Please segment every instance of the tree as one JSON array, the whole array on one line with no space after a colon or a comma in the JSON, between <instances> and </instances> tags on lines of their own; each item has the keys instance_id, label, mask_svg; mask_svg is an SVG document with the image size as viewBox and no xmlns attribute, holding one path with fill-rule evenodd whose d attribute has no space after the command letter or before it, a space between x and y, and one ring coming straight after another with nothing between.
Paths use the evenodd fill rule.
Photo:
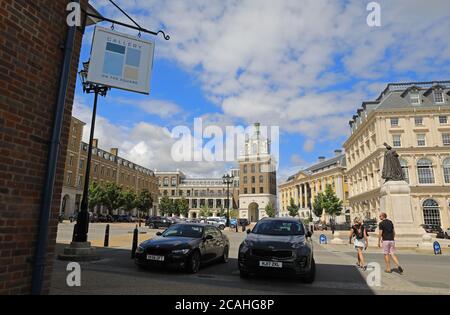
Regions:
<instances>
[{"instance_id":1,"label":"tree","mask_svg":"<svg viewBox=\"0 0 450 315\"><path fill-rule=\"evenodd\" d=\"M322 216L324 209L323 201L324 199L324 195L323 193L319 193L315 198L313 205L313 210L314 214L318 217L322 217Z\"/></svg>"},{"instance_id":2,"label":"tree","mask_svg":"<svg viewBox=\"0 0 450 315\"><path fill-rule=\"evenodd\" d=\"M273 218L275 217L276 213L275 207L274 206L272 202L268 202L270 203L266 206L265 211L268 217Z\"/></svg>"},{"instance_id":3,"label":"tree","mask_svg":"<svg viewBox=\"0 0 450 315\"><path fill-rule=\"evenodd\" d=\"M138 210L140 214L140 218L142 213L147 213L153 206L153 199L149 191L147 190L143 190L138 196L136 202L136 207Z\"/></svg>"},{"instance_id":4,"label":"tree","mask_svg":"<svg viewBox=\"0 0 450 315\"><path fill-rule=\"evenodd\" d=\"M107 208L109 214L114 211L120 209L123 205L124 202L122 198L122 188L117 185L114 183L109 183L105 185L101 200L102 204Z\"/></svg>"},{"instance_id":5,"label":"tree","mask_svg":"<svg viewBox=\"0 0 450 315\"><path fill-rule=\"evenodd\" d=\"M291 198L290 204L287 209L291 217L297 217L299 212L300 207L299 206L295 204L295 202L293 198Z\"/></svg>"},{"instance_id":6,"label":"tree","mask_svg":"<svg viewBox=\"0 0 450 315\"><path fill-rule=\"evenodd\" d=\"M166 196L164 196L160 201L159 207L161 215L165 216L163 215L171 214L172 210L172 202L170 198Z\"/></svg>"},{"instance_id":7,"label":"tree","mask_svg":"<svg viewBox=\"0 0 450 315\"><path fill-rule=\"evenodd\" d=\"M210 217L212 216L212 212L210 208L206 205L202 207L200 212L200 216L203 217Z\"/></svg>"},{"instance_id":8,"label":"tree","mask_svg":"<svg viewBox=\"0 0 450 315\"><path fill-rule=\"evenodd\" d=\"M122 208L127 214L130 214L132 210L136 208L137 202L136 204L137 197L134 191L130 190L125 190L127 191L122 191L122 195L121 197L123 201Z\"/></svg>"},{"instance_id":9,"label":"tree","mask_svg":"<svg viewBox=\"0 0 450 315\"><path fill-rule=\"evenodd\" d=\"M189 215L189 203L183 196L183 198L176 200L176 207L178 215L182 215L184 217L188 217Z\"/></svg>"},{"instance_id":10,"label":"tree","mask_svg":"<svg viewBox=\"0 0 450 315\"><path fill-rule=\"evenodd\" d=\"M102 206L103 194L104 196L104 191L103 187L95 183L94 183L90 185L89 190L89 208L91 212L98 206Z\"/></svg>"},{"instance_id":11,"label":"tree","mask_svg":"<svg viewBox=\"0 0 450 315\"><path fill-rule=\"evenodd\" d=\"M323 202L323 206L327 214L333 217L333 218L335 222L335 217L341 215L343 208L343 201L340 200L337 196L334 190L331 185L327 185L324 195Z\"/></svg>"},{"instance_id":12,"label":"tree","mask_svg":"<svg viewBox=\"0 0 450 315\"><path fill-rule=\"evenodd\" d=\"M234 209L232 210L230 210L230 218L234 218L237 219L239 215L239 214L238 210Z\"/></svg>"}]
</instances>

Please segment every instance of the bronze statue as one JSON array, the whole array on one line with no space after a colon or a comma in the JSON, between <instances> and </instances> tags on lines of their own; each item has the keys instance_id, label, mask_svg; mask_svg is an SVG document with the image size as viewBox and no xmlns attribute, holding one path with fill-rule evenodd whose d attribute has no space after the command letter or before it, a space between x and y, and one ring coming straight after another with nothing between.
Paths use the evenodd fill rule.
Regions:
<instances>
[{"instance_id":1,"label":"bronze statue","mask_svg":"<svg viewBox=\"0 0 450 315\"><path fill-rule=\"evenodd\" d=\"M404 181L405 179L400 162L398 153L389 145L385 142L384 145L386 147L387 151L385 154L383 171L382 174L382 178L385 179L385 182L394 181Z\"/></svg>"}]
</instances>

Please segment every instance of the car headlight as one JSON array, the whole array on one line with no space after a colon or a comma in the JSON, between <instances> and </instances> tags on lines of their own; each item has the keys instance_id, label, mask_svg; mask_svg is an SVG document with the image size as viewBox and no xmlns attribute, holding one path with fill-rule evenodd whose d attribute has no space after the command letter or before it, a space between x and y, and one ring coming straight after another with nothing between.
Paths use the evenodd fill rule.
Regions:
<instances>
[{"instance_id":1,"label":"car headlight","mask_svg":"<svg viewBox=\"0 0 450 315\"><path fill-rule=\"evenodd\" d=\"M144 248L140 246L139 245L136 251L137 254L141 254L144 253Z\"/></svg>"},{"instance_id":2,"label":"car headlight","mask_svg":"<svg viewBox=\"0 0 450 315\"><path fill-rule=\"evenodd\" d=\"M172 254L179 255L184 255L188 253L189 253L190 249L183 249L181 250L176 250L172 251Z\"/></svg>"}]
</instances>

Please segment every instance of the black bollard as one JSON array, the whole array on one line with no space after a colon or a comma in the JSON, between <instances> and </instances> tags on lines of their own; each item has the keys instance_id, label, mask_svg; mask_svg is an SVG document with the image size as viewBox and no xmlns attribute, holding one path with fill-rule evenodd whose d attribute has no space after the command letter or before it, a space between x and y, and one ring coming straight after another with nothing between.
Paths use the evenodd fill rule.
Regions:
<instances>
[{"instance_id":1,"label":"black bollard","mask_svg":"<svg viewBox=\"0 0 450 315\"><path fill-rule=\"evenodd\" d=\"M109 247L109 241L110 231L110 227L109 223L106 227L104 242L104 247Z\"/></svg>"},{"instance_id":2,"label":"black bollard","mask_svg":"<svg viewBox=\"0 0 450 315\"><path fill-rule=\"evenodd\" d=\"M240 232L238 230L238 224L237 221L235 227L236 233Z\"/></svg>"},{"instance_id":3,"label":"black bollard","mask_svg":"<svg viewBox=\"0 0 450 315\"><path fill-rule=\"evenodd\" d=\"M136 252L138 244L138 233L139 233L137 225L134 231L132 247L131 259L134 259L135 257Z\"/></svg>"},{"instance_id":4,"label":"black bollard","mask_svg":"<svg viewBox=\"0 0 450 315\"><path fill-rule=\"evenodd\" d=\"M75 242L77 226L77 224L75 224L74 227L72 239L72 242Z\"/></svg>"}]
</instances>

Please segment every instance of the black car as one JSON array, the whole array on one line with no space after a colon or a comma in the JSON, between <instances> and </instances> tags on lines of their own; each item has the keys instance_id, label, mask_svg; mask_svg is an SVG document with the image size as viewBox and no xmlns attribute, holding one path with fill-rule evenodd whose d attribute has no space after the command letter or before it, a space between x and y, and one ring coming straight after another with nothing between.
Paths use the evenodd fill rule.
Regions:
<instances>
[{"instance_id":1,"label":"black car","mask_svg":"<svg viewBox=\"0 0 450 315\"><path fill-rule=\"evenodd\" d=\"M241 277L246 278L252 273L293 275L305 282L310 283L314 282L316 270L311 237L311 232L307 230L302 222L297 219L279 218L264 218L258 222L253 231L248 231L248 235L245 241L241 245L239 249L238 263Z\"/></svg>"},{"instance_id":2,"label":"black car","mask_svg":"<svg viewBox=\"0 0 450 315\"><path fill-rule=\"evenodd\" d=\"M375 220L365 220L363 224L368 233L372 233L376 231L378 227L377 221Z\"/></svg>"},{"instance_id":3,"label":"black car","mask_svg":"<svg viewBox=\"0 0 450 315\"><path fill-rule=\"evenodd\" d=\"M239 219L238 222L239 226L241 226L246 227L250 225L249 221L247 220L249 219Z\"/></svg>"},{"instance_id":4,"label":"black car","mask_svg":"<svg viewBox=\"0 0 450 315\"><path fill-rule=\"evenodd\" d=\"M424 232L438 235L436 237L440 239L444 239L445 238L445 234L444 230L438 225L424 224L420 226L426 231Z\"/></svg>"},{"instance_id":5,"label":"black car","mask_svg":"<svg viewBox=\"0 0 450 315\"><path fill-rule=\"evenodd\" d=\"M157 267L180 267L191 273L197 273L201 265L213 261L220 261L224 263L228 262L229 252L230 246L228 238L218 229L212 226L201 224L191 224L184 223L172 225L164 233L158 232L156 238L146 241L137 248L135 261L138 266Z\"/></svg>"},{"instance_id":6,"label":"black car","mask_svg":"<svg viewBox=\"0 0 450 315\"><path fill-rule=\"evenodd\" d=\"M146 227L147 225L150 229L154 229L165 228L170 227L174 222L168 218L157 216L155 217L150 217L146 222Z\"/></svg>"}]
</instances>

